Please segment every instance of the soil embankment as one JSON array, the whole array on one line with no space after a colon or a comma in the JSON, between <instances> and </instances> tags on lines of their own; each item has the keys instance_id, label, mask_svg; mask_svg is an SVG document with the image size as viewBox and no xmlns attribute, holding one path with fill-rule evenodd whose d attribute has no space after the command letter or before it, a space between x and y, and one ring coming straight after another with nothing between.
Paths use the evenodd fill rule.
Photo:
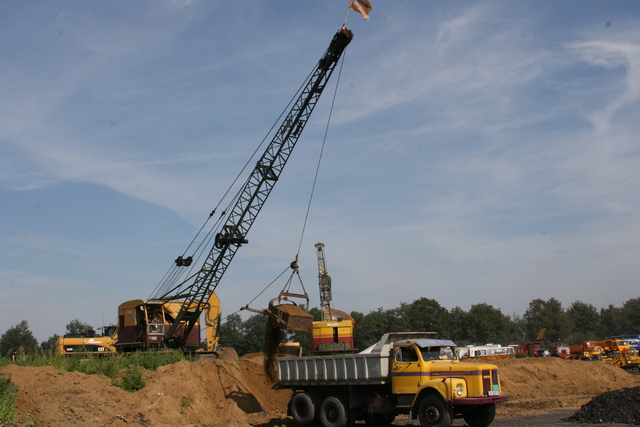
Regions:
<instances>
[{"instance_id":1,"label":"soil embankment","mask_svg":"<svg viewBox=\"0 0 640 427\"><path fill-rule=\"evenodd\" d=\"M52 367L22 367L10 365L0 370L0 375L7 376L20 387L17 404L20 425L27 416L42 426L124 426L139 425L152 427L177 426L218 426L233 427L294 425L286 416L286 406L290 396L290 391L272 389L273 383L264 372L262 356L256 355L238 360L227 358L189 363L184 361L144 373L146 386L134 394L110 385L111 379L74 372L62 372ZM561 408L577 408L604 392L640 386L640 377L629 374L621 369L599 362L570 361L553 358L538 359L508 359L491 362L499 365L504 393L510 396L509 402L500 405L497 417L504 418L524 416ZM399 418L397 425L404 424Z\"/></svg>"}]
</instances>

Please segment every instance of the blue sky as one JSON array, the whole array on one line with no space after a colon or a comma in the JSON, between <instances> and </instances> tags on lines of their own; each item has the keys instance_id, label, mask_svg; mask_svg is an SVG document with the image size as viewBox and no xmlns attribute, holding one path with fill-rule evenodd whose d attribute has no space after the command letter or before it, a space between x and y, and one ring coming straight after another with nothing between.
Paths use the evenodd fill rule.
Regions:
<instances>
[{"instance_id":1,"label":"blue sky","mask_svg":"<svg viewBox=\"0 0 640 427\"><path fill-rule=\"evenodd\" d=\"M300 253L300 273L313 305L319 306L315 242L324 242L336 309L366 313L424 297L435 299L447 309L487 302L508 315L523 315L531 300L557 298L565 308L577 300L603 307L637 297L640 268L640 179L637 166L640 156L640 9L634 1L438 2L377 0L368 22L352 11L346 24L356 34L345 55L319 174ZM11 1L0 2L0 289L4 303L0 315L0 333L26 319L39 342L63 330L75 317L94 326L116 322L118 305L126 300L149 297L175 258L181 254L314 66L345 19L348 1L164 1L149 2ZM279 181L217 289L226 315L249 303L290 264L296 254L337 79L335 73ZM280 280L250 305L263 309L285 284Z\"/></svg>"}]
</instances>

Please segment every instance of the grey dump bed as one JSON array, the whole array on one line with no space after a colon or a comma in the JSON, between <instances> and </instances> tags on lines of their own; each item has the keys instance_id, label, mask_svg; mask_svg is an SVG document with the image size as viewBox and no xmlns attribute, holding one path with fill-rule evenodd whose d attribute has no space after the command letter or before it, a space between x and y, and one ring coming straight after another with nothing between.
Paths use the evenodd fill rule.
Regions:
<instances>
[{"instance_id":1,"label":"grey dump bed","mask_svg":"<svg viewBox=\"0 0 640 427\"><path fill-rule=\"evenodd\" d=\"M433 333L424 332L420 333L386 333L376 345L358 354L347 354L326 356L292 357L278 358L278 383L283 386L318 386L341 385L347 384L352 385L363 385L384 384L390 381L389 371L390 367L391 348L394 342L410 339L419 339L433 336Z\"/></svg>"}]
</instances>

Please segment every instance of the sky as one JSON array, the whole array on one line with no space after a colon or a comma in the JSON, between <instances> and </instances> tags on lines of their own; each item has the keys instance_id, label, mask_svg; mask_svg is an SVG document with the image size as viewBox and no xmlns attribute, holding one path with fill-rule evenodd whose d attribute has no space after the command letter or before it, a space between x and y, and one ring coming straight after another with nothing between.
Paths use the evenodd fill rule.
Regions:
<instances>
[{"instance_id":1,"label":"sky","mask_svg":"<svg viewBox=\"0 0 640 427\"><path fill-rule=\"evenodd\" d=\"M577 300L602 308L637 298L640 269L640 141L640 8L634 1L479 1L445 2L374 0L369 21L347 10L348 0L310 1L254 1L176 0L88 2L56 1L0 2L0 290L0 334L25 319L39 342L61 333L73 318L97 327L117 322L117 306L130 299L149 298L176 257L182 254L313 68L344 21L355 35L308 123L279 180L217 288L225 316L247 305L261 310L285 287L289 272L277 279L298 254L301 280L313 306L320 306L315 242L325 243L326 268L333 281L333 307L346 311L388 310L423 297L433 299L448 309L486 303L508 315L523 316L532 300L556 298L567 309ZM296 280L290 290L301 291Z\"/></svg>"}]
</instances>

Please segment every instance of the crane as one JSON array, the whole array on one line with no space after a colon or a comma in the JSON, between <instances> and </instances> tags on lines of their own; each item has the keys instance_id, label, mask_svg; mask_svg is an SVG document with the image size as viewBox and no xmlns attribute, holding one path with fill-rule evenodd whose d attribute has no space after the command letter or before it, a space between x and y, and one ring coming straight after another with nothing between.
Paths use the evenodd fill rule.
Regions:
<instances>
[{"instance_id":1,"label":"crane","mask_svg":"<svg viewBox=\"0 0 640 427\"><path fill-rule=\"evenodd\" d=\"M320 298L320 307L322 311L323 320L312 322L312 351L314 354L345 353L354 352L353 328L355 323L351 315L346 312L331 308L332 295L331 290L331 278L327 271L325 254L324 249L324 243L319 242L315 244L318 263Z\"/></svg>"},{"instance_id":2,"label":"crane","mask_svg":"<svg viewBox=\"0 0 640 427\"><path fill-rule=\"evenodd\" d=\"M331 308L330 304L332 299L331 292L331 278L327 272L325 255L324 250L324 243L318 243L315 244L318 263L319 279L320 303L324 321L328 321L332 320Z\"/></svg>"},{"instance_id":3,"label":"crane","mask_svg":"<svg viewBox=\"0 0 640 427\"><path fill-rule=\"evenodd\" d=\"M126 351L154 344L163 344L170 348L198 347L199 343L199 325L201 315L205 312L208 342L213 330L217 330L220 316L219 302L215 291L238 249L244 244L248 243L247 234L277 181L316 104L345 49L352 39L353 33L344 26L334 36L329 46L306 81L297 99L276 132L229 210L223 213L226 217L202 266L195 274L172 288L154 296L149 300L135 300L122 304L119 308L119 349ZM179 257L175 260L178 267L189 267L194 257ZM192 336L197 330L197 337Z\"/></svg>"}]
</instances>

